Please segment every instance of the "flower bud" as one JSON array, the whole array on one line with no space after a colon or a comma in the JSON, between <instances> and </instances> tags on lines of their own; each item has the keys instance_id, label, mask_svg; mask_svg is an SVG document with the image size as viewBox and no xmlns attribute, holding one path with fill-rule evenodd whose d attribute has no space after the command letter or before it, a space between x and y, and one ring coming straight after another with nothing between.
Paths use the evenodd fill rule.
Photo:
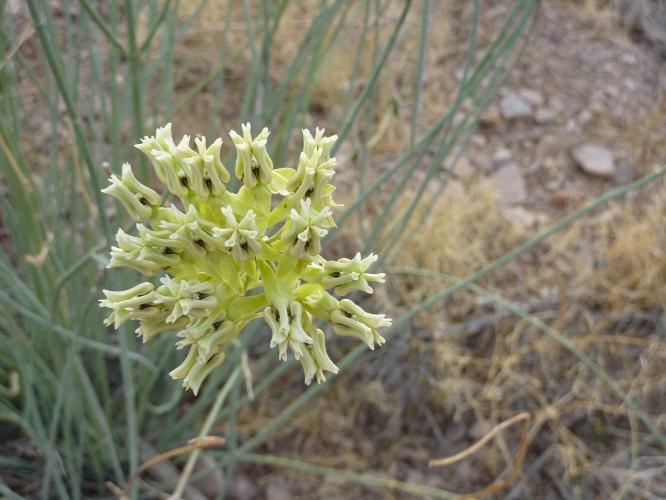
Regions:
<instances>
[{"instance_id":1,"label":"flower bud","mask_svg":"<svg viewBox=\"0 0 666 500\"><path fill-rule=\"evenodd\" d=\"M368 313L355 303L347 299L342 299L340 302L340 306L342 310L350 314L363 324L371 328L376 328L390 326L392 322L392 319L385 318L384 314L377 315Z\"/></svg>"},{"instance_id":2,"label":"flower bud","mask_svg":"<svg viewBox=\"0 0 666 500\"><path fill-rule=\"evenodd\" d=\"M126 252L116 247L111 247L111 257L107 268L129 267L149 277L155 276L161 267L158 263L139 259L140 250L136 250L132 252Z\"/></svg>"},{"instance_id":3,"label":"flower bud","mask_svg":"<svg viewBox=\"0 0 666 500\"><path fill-rule=\"evenodd\" d=\"M268 129L264 128L260 134L253 140L251 136L251 125L248 123L242 126L243 136L240 136L235 132L231 130L230 135L237 150L237 159L235 169L236 176L243 181L248 188L254 188L259 180L264 184L270 184L272 180L272 176L273 164L266 150L267 139L269 134Z\"/></svg>"},{"instance_id":4,"label":"flower bud","mask_svg":"<svg viewBox=\"0 0 666 500\"><path fill-rule=\"evenodd\" d=\"M219 352L213 356L204 364L195 363L193 367L189 371L183 382L183 387L192 390L195 396L197 395L201 385L207 376L216 368L221 365L225 358L225 352ZM180 378L172 375L173 378Z\"/></svg>"},{"instance_id":5,"label":"flower bud","mask_svg":"<svg viewBox=\"0 0 666 500\"><path fill-rule=\"evenodd\" d=\"M330 288L334 287L335 293L340 296L344 296L352 291L357 290L363 291L367 293L373 293L373 289L368 285L368 281L384 282L385 273L371 274L366 272L370 265L377 260L376 254L371 254L363 260L359 252L352 260L343 258L336 261L327 261L324 265L324 270L330 274L322 279L322 285L326 288Z\"/></svg>"},{"instance_id":6,"label":"flower bud","mask_svg":"<svg viewBox=\"0 0 666 500\"><path fill-rule=\"evenodd\" d=\"M168 322L166 321L170 314L170 311L164 311L146 321L142 321L139 327L135 331L138 335L142 337L144 343L156 335L163 332L183 328L189 323L189 318L185 317L181 317L173 322Z\"/></svg>"},{"instance_id":7,"label":"flower bud","mask_svg":"<svg viewBox=\"0 0 666 500\"><path fill-rule=\"evenodd\" d=\"M128 213L135 221L139 222L151 216L152 214L152 209L148 201L139 194L135 194L114 175L111 175L110 179L111 185L101 191L114 197L120 201L124 206Z\"/></svg>"},{"instance_id":8,"label":"flower bud","mask_svg":"<svg viewBox=\"0 0 666 500\"><path fill-rule=\"evenodd\" d=\"M161 196L156 193L155 191L140 183L133 174L131 167L129 163L124 163L122 167L122 183L130 189L138 194L144 200L151 205L156 206L160 206L162 202Z\"/></svg>"},{"instance_id":9,"label":"flower bud","mask_svg":"<svg viewBox=\"0 0 666 500\"><path fill-rule=\"evenodd\" d=\"M217 196L222 196L226 190L225 184L230 181L230 177L229 173L220 160L220 150L223 141L219 138L212 143L210 147L206 148L206 138L195 139L199 152L204 162L204 181L212 192Z\"/></svg>"}]
</instances>

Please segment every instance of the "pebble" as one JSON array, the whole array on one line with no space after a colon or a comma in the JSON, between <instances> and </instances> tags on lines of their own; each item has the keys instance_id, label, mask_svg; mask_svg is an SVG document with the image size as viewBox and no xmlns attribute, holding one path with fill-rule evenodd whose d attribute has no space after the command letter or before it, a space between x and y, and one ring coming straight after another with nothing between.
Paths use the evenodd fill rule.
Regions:
<instances>
[{"instance_id":1,"label":"pebble","mask_svg":"<svg viewBox=\"0 0 666 500\"><path fill-rule=\"evenodd\" d=\"M289 490L288 486L281 481L275 481L268 485L266 489L265 495L266 500L290 500L292 497L291 491Z\"/></svg>"},{"instance_id":2,"label":"pebble","mask_svg":"<svg viewBox=\"0 0 666 500\"><path fill-rule=\"evenodd\" d=\"M467 157L463 156L459 158L459 159L456 165L455 164L454 176L461 180L466 181L470 179L474 174L474 170Z\"/></svg>"},{"instance_id":3,"label":"pebble","mask_svg":"<svg viewBox=\"0 0 666 500\"><path fill-rule=\"evenodd\" d=\"M634 179L634 170L630 164L624 162L615 169L614 175L614 179L618 184L625 185L631 183Z\"/></svg>"},{"instance_id":4,"label":"pebble","mask_svg":"<svg viewBox=\"0 0 666 500\"><path fill-rule=\"evenodd\" d=\"M564 189L560 189L555 191L551 194L550 203L552 206L561 207L566 206L570 201L572 199L572 195L571 191Z\"/></svg>"},{"instance_id":5,"label":"pebble","mask_svg":"<svg viewBox=\"0 0 666 500\"><path fill-rule=\"evenodd\" d=\"M225 480L220 468L214 472L204 477L197 480L192 483L197 489L207 497L213 498L217 495L219 491L223 489ZM194 470L197 472L215 467L217 464L215 460L208 456L202 456L197 462Z\"/></svg>"},{"instance_id":6,"label":"pebble","mask_svg":"<svg viewBox=\"0 0 666 500\"><path fill-rule=\"evenodd\" d=\"M500 202L506 204L517 204L526 201L526 189L525 182L520 167L517 163L513 162L503 166L495 173L491 176L491 180L494 181L495 186Z\"/></svg>"},{"instance_id":7,"label":"pebble","mask_svg":"<svg viewBox=\"0 0 666 500\"><path fill-rule=\"evenodd\" d=\"M505 218L511 221L514 225L529 228L533 227L537 221L536 215L532 212L522 207L515 207L505 208L502 212Z\"/></svg>"},{"instance_id":8,"label":"pebble","mask_svg":"<svg viewBox=\"0 0 666 500\"><path fill-rule=\"evenodd\" d=\"M502 117L507 120L511 120L532 117L533 113L533 107L531 103L520 97L514 94L510 94L500 99L500 109Z\"/></svg>"},{"instance_id":9,"label":"pebble","mask_svg":"<svg viewBox=\"0 0 666 500\"><path fill-rule=\"evenodd\" d=\"M426 477L424 473L417 469L410 469L405 480L406 483L417 484L425 484L426 480Z\"/></svg>"},{"instance_id":10,"label":"pebble","mask_svg":"<svg viewBox=\"0 0 666 500\"><path fill-rule=\"evenodd\" d=\"M253 500L259 497L261 492L246 475L237 473L234 476L229 487L228 493L230 498L237 500Z\"/></svg>"},{"instance_id":11,"label":"pebble","mask_svg":"<svg viewBox=\"0 0 666 500\"><path fill-rule=\"evenodd\" d=\"M537 91L530 89L523 89L519 91L519 95L521 98L535 106L539 106L544 103L544 96Z\"/></svg>"},{"instance_id":12,"label":"pebble","mask_svg":"<svg viewBox=\"0 0 666 500\"><path fill-rule=\"evenodd\" d=\"M498 125L501 121L501 116L500 111L498 107L494 105L490 105L482 114L480 118L480 124L485 127L494 127Z\"/></svg>"},{"instance_id":13,"label":"pebble","mask_svg":"<svg viewBox=\"0 0 666 500\"><path fill-rule=\"evenodd\" d=\"M512 161L512 155L511 151L507 149L501 148L496 151L493 155L492 160L494 166L498 167L506 164Z\"/></svg>"},{"instance_id":14,"label":"pebble","mask_svg":"<svg viewBox=\"0 0 666 500\"><path fill-rule=\"evenodd\" d=\"M552 122L557 118L557 111L550 109L538 109L535 114L535 121L540 124L544 124Z\"/></svg>"},{"instance_id":15,"label":"pebble","mask_svg":"<svg viewBox=\"0 0 666 500\"><path fill-rule=\"evenodd\" d=\"M548 158L554 158L558 156L562 148L561 141L557 136L553 135L545 135L541 137L536 148L536 158L542 160Z\"/></svg>"},{"instance_id":16,"label":"pebble","mask_svg":"<svg viewBox=\"0 0 666 500\"><path fill-rule=\"evenodd\" d=\"M572 152L573 157L577 164L588 174L607 179L613 178L615 169L613 154L608 148L595 145L586 144L575 148Z\"/></svg>"}]
</instances>

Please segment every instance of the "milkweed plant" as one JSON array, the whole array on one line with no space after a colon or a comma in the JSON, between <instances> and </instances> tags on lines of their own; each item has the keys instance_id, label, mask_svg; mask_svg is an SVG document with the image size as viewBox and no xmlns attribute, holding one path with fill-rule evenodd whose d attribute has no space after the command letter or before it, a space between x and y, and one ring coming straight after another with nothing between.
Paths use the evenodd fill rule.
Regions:
<instances>
[{"instance_id":1,"label":"milkweed plant","mask_svg":"<svg viewBox=\"0 0 666 500\"><path fill-rule=\"evenodd\" d=\"M159 288L147 281L125 291L103 291L106 297L100 305L114 310L104 323L117 327L130 320L140 321L136 332L145 342L165 331L178 330L177 349L188 348L189 352L182 364L169 373L173 379L183 379L183 386L197 394L204 379L226 359L224 350L250 321L262 316L272 332L270 347L278 349L279 358L286 361L290 350L303 367L306 384L325 381L324 372L339 372L327 353L324 333L312 323L314 317L331 323L334 334L359 338L371 348L386 341L376 330L392 323L384 314L370 314L349 299L337 299L357 290L372 294L371 282L383 282L385 274L367 272L378 257L374 254L329 262L321 256L321 240L335 224L332 214L334 186L330 182L335 173L336 160L329 155L338 136L324 137L324 130L317 129L315 136L303 129L303 147L297 168L275 168L266 148L269 132L266 127L253 139L250 124L242 126L242 136L232 131L230 135L237 152L235 175L243 183L236 194L225 188L231 176L220 160L221 138L207 146L206 138L195 138L197 151L190 148L190 137L185 135L178 145L172 139L170 123L136 146L149 158L159 179L181 203L162 203L162 196L136 179L129 164L123 164L121 178L111 174L110 185L101 191L118 199L137 223L137 237L118 230L116 247L112 247L109 268L130 267L151 278L164 271ZM278 204L273 195L281 196Z\"/></svg>"}]
</instances>

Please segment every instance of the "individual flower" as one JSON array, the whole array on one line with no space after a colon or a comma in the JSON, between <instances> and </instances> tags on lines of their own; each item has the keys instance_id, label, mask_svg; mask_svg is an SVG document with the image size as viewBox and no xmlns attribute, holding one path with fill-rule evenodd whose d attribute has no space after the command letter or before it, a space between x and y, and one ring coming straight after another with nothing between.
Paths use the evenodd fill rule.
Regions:
<instances>
[{"instance_id":1,"label":"individual flower","mask_svg":"<svg viewBox=\"0 0 666 500\"><path fill-rule=\"evenodd\" d=\"M355 290L359 290L372 294L374 290L369 286L368 282L375 282L384 283L385 273L371 274L366 272L369 268L379 257L375 254L371 254L364 259L361 259L361 254L357 253L353 259L342 258L337 261L329 261L324 264L324 269L327 274L322 280L322 285L326 288L334 288L335 293L340 296L344 296Z\"/></svg>"},{"instance_id":2,"label":"individual flower","mask_svg":"<svg viewBox=\"0 0 666 500\"><path fill-rule=\"evenodd\" d=\"M260 182L267 185L271 183L272 177L273 164L266 150L267 139L269 134L268 128L264 128L258 136L253 139L251 133L251 126L249 123L242 125L243 137L231 130L230 135L237 151L237 157L235 169L236 176L244 182L245 186L253 188Z\"/></svg>"},{"instance_id":3,"label":"individual flower","mask_svg":"<svg viewBox=\"0 0 666 500\"><path fill-rule=\"evenodd\" d=\"M161 198L156 192L140 183L134 176L129 164L125 163L122 168L122 179L112 174L109 180L112 184L101 191L108 194L122 202L130 216L139 223L153 214L153 207L161 205Z\"/></svg>"},{"instance_id":4,"label":"individual flower","mask_svg":"<svg viewBox=\"0 0 666 500\"><path fill-rule=\"evenodd\" d=\"M331 313L331 321L333 324L333 330L337 335L355 337L363 341L373 350L375 341L380 347L386 340L377 333L376 329L382 327L391 326L392 319L385 318L384 314L378 315L367 313L359 306L347 299L340 300L341 309Z\"/></svg>"},{"instance_id":5,"label":"individual flower","mask_svg":"<svg viewBox=\"0 0 666 500\"><path fill-rule=\"evenodd\" d=\"M223 229L217 228L213 228L213 235L224 240L224 247L231 251L233 258L239 262L244 262L248 257L248 255L254 256L261 252L262 247L258 240L259 232L255 222L256 216L252 210L248 210L240 222L238 222L231 206L221 208L221 210L226 219L227 227Z\"/></svg>"},{"instance_id":6,"label":"individual flower","mask_svg":"<svg viewBox=\"0 0 666 500\"><path fill-rule=\"evenodd\" d=\"M287 360L287 347L291 348L297 360L304 356L303 345L313 343L313 339L305 332L304 325L304 321L308 319L304 314L302 304L296 301L290 303L285 297L278 297L272 306L266 307L263 312L263 317L268 324L272 331L272 337L270 343L271 348L278 346L279 358L285 361Z\"/></svg>"},{"instance_id":7,"label":"individual flower","mask_svg":"<svg viewBox=\"0 0 666 500\"><path fill-rule=\"evenodd\" d=\"M320 227L332 213L329 207L324 207L320 213L311 208L311 199L301 200L301 209L300 213L293 209L291 210L290 221L287 225L288 229L284 231L281 238L284 243L289 246L292 255L298 259L304 259L306 252L310 257L318 256L321 251L321 238L326 235L329 231Z\"/></svg>"},{"instance_id":8,"label":"individual flower","mask_svg":"<svg viewBox=\"0 0 666 500\"><path fill-rule=\"evenodd\" d=\"M328 371L332 373L337 374L339 370L327 355L325 344L325 337L323 331L311 324L306 330L307 334L313 339L313 343L304 345L303 354L299 359L304 371L305 381L306 385L310 385L312 379L316 376L318 384L326 380L323 371Z\"/></svg>"}]
</instances>

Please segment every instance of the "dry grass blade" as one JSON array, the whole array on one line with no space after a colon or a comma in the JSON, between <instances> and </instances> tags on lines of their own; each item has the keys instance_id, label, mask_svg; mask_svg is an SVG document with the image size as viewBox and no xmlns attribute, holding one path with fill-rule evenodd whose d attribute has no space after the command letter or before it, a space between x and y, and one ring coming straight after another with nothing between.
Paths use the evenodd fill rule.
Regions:
<instances>
[{"instance_id":1,"label":"dry grass blade","mask_svg":"<svg viewBox=\"0 0 666 500\"><path fill-rule=\"evenodd\" d=\"M127 495L133 484L140 476L144 472L159 463L177 456L194 451L216 446L223 445L226 441L225 439L217 436L206 436L202 437L198 437L188 441L188 445L177 448L161 454L154 458L142 464L129 480L124 489L121 489L111 482L106 483L108 488L121 500L129 498Z\"/></svg>"},{"instance_id":2,"label":"dry grass blade","mask_svg":"<svg viewBox=\"0 0 666 500\"><path fill-rule=\"evenodd\" d=\"M491 492L499 489L511 483L520 469L524 460L527 448L529 430L532 419L532 415L527 412L523 412L499 424L473 445L461 452L451 457L429 461L429 467L445 466L460 461L474 453L497 435L501 431L523 420L524 422L519 452L512 470L508 477L502 480L493 483L479 492L459 497L461 500L466 499L479 498Z\"/></svg>"}]
</instances>

